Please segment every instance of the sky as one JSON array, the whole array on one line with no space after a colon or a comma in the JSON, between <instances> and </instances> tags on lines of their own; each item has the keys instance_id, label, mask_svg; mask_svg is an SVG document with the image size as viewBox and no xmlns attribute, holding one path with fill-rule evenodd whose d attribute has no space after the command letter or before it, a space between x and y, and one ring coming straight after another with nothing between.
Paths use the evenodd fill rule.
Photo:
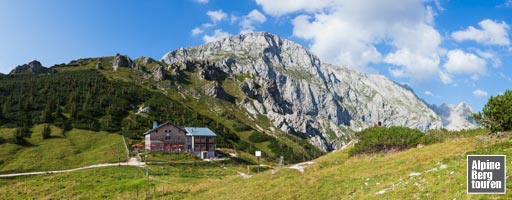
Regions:
<instances>
[{"instance_id":1,"label":"sky","mask_svg":"<svg viewBox=\"0 0 512 200\"><path fill-rule=\"evenodd\" d=\"M512 45L510 39L512 20L512 0L388 0L384 1L364 0L184 0L177 1L157 0L146 1L138 0L77 0L73 1L57 0L0 0L0 72L5 74L18 65L37 59L45 66L69 62L73 59L113 55L120 53L131 57L148 56L158 59L167 52L181 47L196 46L232 35L250 32L266 31L303 45L325 62L341 66L348 66L365 73L383 75L400 84L408 84L420 98L431 104L466 102L475 111L480 112L490 96L496 96L512 88Z\"/></svg>"}]
</instances>

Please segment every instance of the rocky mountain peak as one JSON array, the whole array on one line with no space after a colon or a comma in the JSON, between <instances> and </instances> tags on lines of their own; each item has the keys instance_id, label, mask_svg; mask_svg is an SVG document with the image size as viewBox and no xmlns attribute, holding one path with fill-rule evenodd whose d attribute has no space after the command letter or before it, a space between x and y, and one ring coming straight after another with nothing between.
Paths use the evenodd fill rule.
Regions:
<instances>
[{"instance_id":1,"label":"rocky mountain peak","mask_svg":"<svg viewBox=\"0 0 512 200\"><path fill-rule=\"evenodd\" d=\"M20 65L13 69L10 73L11 74L22 74L26 73L30 74L45 73L46 73L51 70L50 69L43 66L42 65L39 61L35 60L34 60L26 64Z\"/></svg>"},{"instance_id":2,"label":"rocky mountain peak","mask_svg":"<svg viewBox=\"0 0 512 200\"><path fill-rule=\"evenodd\" d=\"M244 95L239 102L234 102L253 116L264 115L273 122L273 126L285 132L298 135L309 139L311 143L326 151L340 148L349 141L354 132L380 124L384 126L405 126L422 130L442 128L443 124L440 116L419 99L410 87L396 83L383 76L377 75L366 75L348 67L337 66L323 62L305 48L291 41L266 32L259 32L233 36L199 46L179 49L171 51L163 56L162 60L170 66L181 66L180 69L190 70L195 68L199 70L199 75L206 75L210 72L221 72L228 77L235 77L240 76L245 78L240 84L240 90ZM216 88L221 87L211 84Z\"/></svg>"},{"instance_id":3,"label":"rocky mountain peak","mask_svg":"<svg viewBox=\"0 0 512 200\"><path fill-rule=\"evenodd\" d=\"M480 127L476 121L473 116L473 111L465 102L461 102L457 105L447 104L442 104L438 106L433 104L431 107L442 119L443 123L443 127L449 130L473 129Z\"/></svg>"}]
</instances>

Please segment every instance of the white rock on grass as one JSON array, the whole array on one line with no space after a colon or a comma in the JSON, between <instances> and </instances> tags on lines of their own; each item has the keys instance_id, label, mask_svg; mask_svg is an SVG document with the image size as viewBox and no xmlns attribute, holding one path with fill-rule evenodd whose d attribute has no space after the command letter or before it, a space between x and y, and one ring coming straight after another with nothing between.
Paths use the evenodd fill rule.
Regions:
<instances>
[{"instance_id":1,"label":"white rock on grass","mask_svg":"<svg viewBox=\"0 0 512 200\"><path fill-rule=\"evenodd\" d=\"M418 172L413 172L409 174L409 177L414 177L419 176L422 174Z\"/></svg>"}]
</instances>

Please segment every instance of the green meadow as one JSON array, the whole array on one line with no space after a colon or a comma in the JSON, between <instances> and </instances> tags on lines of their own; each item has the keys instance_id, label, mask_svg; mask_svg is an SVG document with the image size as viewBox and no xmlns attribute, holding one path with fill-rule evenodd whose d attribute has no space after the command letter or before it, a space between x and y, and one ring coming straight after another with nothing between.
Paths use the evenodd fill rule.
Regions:
<instances>
[{"instance_id":1,"label":"green meadow","mask_svg":"<svg viewBox=\"0 0 512 200\"><path fill-rule=\"evenodd\" d=\"M495 154L512 155L512 137L506 135L501 137L490 135L484 130L464 133L453 133L444 136L443 141L432 145L420 145L409 150L349 156L349 152L353 145L313 160L313 164L306 166L303 173L288 166L281 167L275 166L256 174L254 167L241 164L232 159L222 161L204 162L180 156L152 155L155 160L171 162L159 164L149 165L149 178L144 168L119 166L89 169L65 173L4 178L0 178L0 199L25 199L29 198L44 199L214 199L511 199L510 192L503 195L466 195L466 155L475 154ZM93 160L100 156L82 156L78 153L68 159L82 160L82 164L107 161L109 160ZM102 151L85 150L91 154L102 155ZM94 133L105 137L109 135L108 133ZM507 185L509 192L511 187L509 179ZM118 150L123 155L122 144ZM186 161L193 162L172 162L171 160ZM240 173L251 176L243 178ZM89 149L82 146L75 149ZM31 169L27 163L24 169ZM509 166L506 173L512 173ZM54 166L47 164L46 168ZM98 139L97 144L103 143Z\"/></svg>"}]
</instances>

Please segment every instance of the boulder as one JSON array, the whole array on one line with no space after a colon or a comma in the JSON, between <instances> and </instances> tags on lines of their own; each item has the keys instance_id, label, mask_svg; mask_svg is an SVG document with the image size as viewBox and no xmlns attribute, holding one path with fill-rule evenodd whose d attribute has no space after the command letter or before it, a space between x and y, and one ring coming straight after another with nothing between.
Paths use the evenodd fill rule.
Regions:
<instances>
[{"instance_id":1,"label":"boulder","mask_svg":"<svg viewBox=\"0 0 512 200\"><path fill-rule=\"evenodd\" d=\"M165 79L166 75L166 70L163 66L159 65L158 66L154 68L152 73L153 73L154 80L157 81L161 81Z\"/></svg>"},{"instance_id":2,"label":"boulder","mask_svg":"<svg viewBox=\"0 0 512 200\"><path fill-rule=\"evenodd\" d=\"M113 63L112 61L113 70L116 71L117 71L119 67L132 67L133 62L129 57L125 55L121 55L118 53L117 53L114 58Z\"/></svg>"}]
</instances>

